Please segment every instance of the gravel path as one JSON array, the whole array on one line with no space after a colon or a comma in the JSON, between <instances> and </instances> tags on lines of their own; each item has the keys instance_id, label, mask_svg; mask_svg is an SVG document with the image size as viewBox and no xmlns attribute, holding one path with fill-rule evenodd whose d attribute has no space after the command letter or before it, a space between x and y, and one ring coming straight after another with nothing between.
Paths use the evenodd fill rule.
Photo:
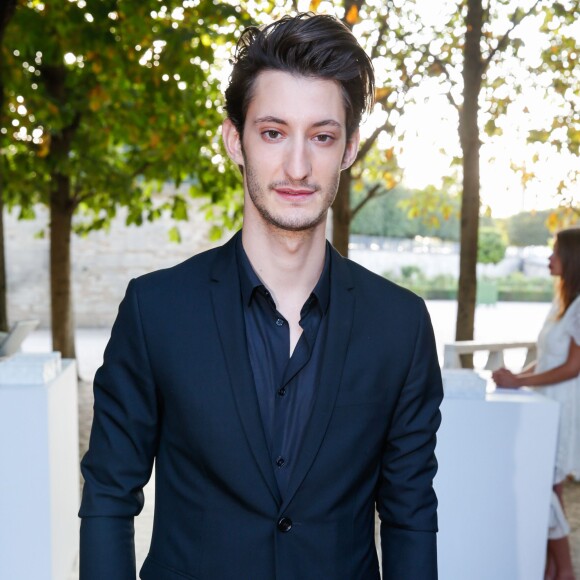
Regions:
<instances>
[{"instance_id":1,"label":"gravel path","mask_svg":"<svg viewBox=\"0 0 580 580\"><path fill-rule=\"evenodd\" d=\"M570 541L575 573L577 578L580 578L580 483L576 482L570 482L565 485L564 494L565 498L564 502L566 507L566 511L571 528Z\"/></svg>"}]
</instances>

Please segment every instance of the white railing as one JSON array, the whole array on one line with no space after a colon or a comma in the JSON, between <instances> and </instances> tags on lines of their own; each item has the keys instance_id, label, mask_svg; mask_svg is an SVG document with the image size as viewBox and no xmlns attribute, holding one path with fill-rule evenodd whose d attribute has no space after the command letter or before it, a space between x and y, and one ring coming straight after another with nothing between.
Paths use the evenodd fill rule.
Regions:
<instances>
[{"instance_id":1,"label":"white railing","mask_svg":"<svg viewBox=\"0 0 580 580\"><path fill-rule=\"evenodd\" d=\"M485 365L485 369L490 370L495 370L504 366L504 351L510 349L527 349L524 367L537 359L536 342L508 342L488 343L476 341L457 341L444 344L444 368L453 369L462 368L461 355L472 354L481 351L488 351L488 357Z\"/></svg>"}]
</instances>

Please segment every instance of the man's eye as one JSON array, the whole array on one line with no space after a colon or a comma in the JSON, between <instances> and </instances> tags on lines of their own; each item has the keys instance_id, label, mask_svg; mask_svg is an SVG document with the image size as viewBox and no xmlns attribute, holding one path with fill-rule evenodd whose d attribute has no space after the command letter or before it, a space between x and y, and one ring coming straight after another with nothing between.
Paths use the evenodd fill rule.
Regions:
<instances>
[{"instance_id":1,"label":"man's eye","mask_svg":"<svg viewBox=\"0 0 580 580\"><path fill-rule=\"evenodd\" d=\"M317 135L315 139L319 142L322 143L327 143L333 140L333 137L330 135L324 134L320 134L322 135Z\"/></svg>"},{"instance_id":2,"label":"man's eye","mask_svg":"<svg viewBox=\"0 0 580 580\"><path fill-rule=\"evenodd\" d=\"M279 138L281 134L279 131L275 130L267 130L262 133L266 138L267 138L271 140L275 140Z\"/></svg>"}]
</instances>

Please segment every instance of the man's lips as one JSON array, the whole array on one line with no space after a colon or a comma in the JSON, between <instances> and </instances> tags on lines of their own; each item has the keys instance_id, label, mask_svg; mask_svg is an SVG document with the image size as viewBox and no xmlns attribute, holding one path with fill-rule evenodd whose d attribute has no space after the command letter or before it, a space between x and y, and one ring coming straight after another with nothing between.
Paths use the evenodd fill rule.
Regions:
<instances>
[{"instance_id":1,"label":"man's lips","mask_svg":"<svg viewBox=\"0 0 580 580\"><path fill-rule=\"evenodd\" d=\"M278 194L288 196L295 197L310 196L317 191L314 189L298 189L283 187L278 187L274 189Z\"/></svg>"}]
</instances>

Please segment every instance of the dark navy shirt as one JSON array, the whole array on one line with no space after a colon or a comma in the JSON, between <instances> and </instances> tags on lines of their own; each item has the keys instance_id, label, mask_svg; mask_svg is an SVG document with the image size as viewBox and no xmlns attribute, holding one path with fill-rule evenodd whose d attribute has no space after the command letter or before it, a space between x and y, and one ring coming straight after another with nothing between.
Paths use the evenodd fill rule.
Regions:
<instances>
[{"instance_id":1,"label":"dark navy shirt","mask_svg":"<svg viewBox=\"0 0 580 580\"><path fill-rule=\"evenodd\" d=\"M279 488L283 498L296 459L300 452L302 438L313 404L320 375L326 332L327 314L330 298L330 251L327 243L324 267L320 279L301 310L300 325L303 331L290 357L290 331L288 323L278 310L270 293L255 273L243 248L240 235L237 241L236 251L245 319L247 346L255 383L262 420Z\"/></svg>"}]
</instances>

